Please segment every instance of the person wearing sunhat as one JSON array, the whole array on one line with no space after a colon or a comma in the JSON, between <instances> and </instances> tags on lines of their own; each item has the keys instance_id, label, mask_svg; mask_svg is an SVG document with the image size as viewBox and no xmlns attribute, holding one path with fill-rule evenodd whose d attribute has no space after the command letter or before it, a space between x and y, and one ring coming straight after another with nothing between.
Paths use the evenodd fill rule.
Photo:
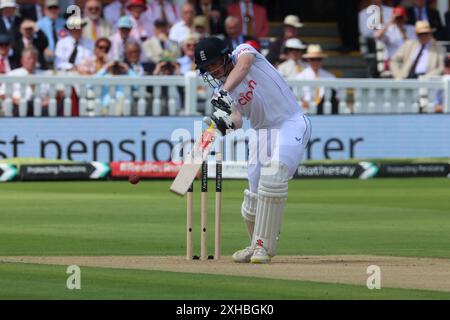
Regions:
<instances>
[{"instance_id":1,"label":"person wearing sunhat","mask_svg":"<svg viewBox=\"0 0 450 320\"><path fill-rule=\"evenodd\" d=\"M63 18L59 17L60 11L59 0L45 0L44 7L44 12L45 16L40 19L37 23L38 28L46 35L49 44L48 46L49 50L54 53L56 46L56 44L61 37L60 33L64 30L66 21Z\"/></svg>"},{"instance_id":2,"label":"person wearing sunhat","mask_svg":"<svg viewBox=\"0 0 450 320\"><path fill-rule=\"evenodd\" d=\"M295 79L295 77L301 73L306 67L302 60L303 51L306 47L299 39L293 38L287 40L285 46L285 53L287 60L276 67L282 76L289 80Z\"/></svg>"},{"instance_id":3,"label":"person wearing sunhat","mask_svg":"<svg viewBox=\"0 0 450 320\"><path fill-rule=\"evenodd\" d=\"M56 46L55 55L55 68L61 70L74 70L83 60L92 56L94 47L94 42L82 36L83 28L87 25L85 20L74 15L68 18L66 25L69 35L59 40Z\"/></svg>"},{"instance_id":4,"label":"person wearing sunhat","mask_svg":"<svg viewBox=\"0 0 450 320\"><path fill-rule=\"evenodd\" d=\"M12 67L13 69L21 67L21 63L22 51L26 48L33 47L37 50L38 54L38 69L44 70L48 69L46 57L48 45L48 41L44 33L38 29L37 24L32 20L27 19L22 21L20 28L21 37L16 39L12 47L13 53L11 59Z\"/></svg>"},{"instance_id":5,"label":"person wearing sunhat","mask_svg":"<svg viewBox=\"0 0 450 320\"><path fill-rule=\"evenodd\" d=\"M269 51L266 58L274 65L276 65L286 60L283 50L285 44L288 39L298 38L299 29L303 27L304 25L296 15L289 15L284 18L283 24L284 28L283 33L283 37L276 40L272 42L269 46Z\"/></svg>"},{"instance_id":6,"label":"person wearing sunhat","mask_svg":"<svg viewBox=\"0 0 450 320\"><path fill-rule=\"evenodd\" d=\"M387 60L389 60L407 40L416 40L417 38L414 27L406 24L407 20L407 10L403 7L399 6L394 8L393 13L390 20L384 25L382 29L377 31L375 34L375 38L381 41L385 44L387 51Z\"/></svg>"},{"instance_id":7,"label":"person wearing sunhat","mask_svg":"<svg viewBox=\"0 0 450 320\"><path fill-rule=\"evenodd\" d=\"M408 13L408 24L415 26L417 21L428 21L430 25L433 29L433 37L440 41L446 40L447 36L442 23L441 17L441 13L437 10L432 7L430 0L412 0L412 6L407 9Z\"/></svg>"},{"instance_id":8,"label":"person wearing sunhat","mask_svg":"<svg viewBox=\"0 0 450 320\"><path fill-rule=\"evenodd\" d=\"M194 32L198 34L200 38L203 38L209 36L208 29L208 21L206 17L201 15L194 17Z\"/></svg>"},{"instance_id":9,"label":"person wearing sunhat","mask_svg":"<svg viewBox=\"0 0 450 320\"><path fill-rule=\"evenodd\" d=\"M441 75L444 69L444 62L445 54L443 49L439 47L433 37L433 32L435 31L430 25L428 21L425 20L421 21L416 21L415 30L418 40L409 40L404 43L392 58L390 63L390 67L393 77L397 79L415 79L422 76L428 77Z\"/></svg>"},{"instance_id":10,"label":"person wearing sunhat","mask_svg":"<svg viewBox=\"0 0 450 320\"><path fill-rule=\"evenodd\" d=\"M336 77L329 72L323 69L323 63L327 55L323 53L322 48L318 45L313 44L308 46L307 52L303 57L307 61L309 66L295 78L301 80L335 79ZM313 89L304 86L303 90L302 101L304 109L309 109L312 103L317 107L317 114L323 114L324 112L323 108L325 95L325 88L321 87L317 87ZM332 108L332 114L338 114L338 105L339 103L336 90L333 89L331 98Z\"/></svg>"},{"instance_id":11,"label":"person wearing sunhat","mask_svg":"<svg viewBox=\"0 0 450 320\"><path fill-rule=\"evenodd\" d=\"M110 38L111 42L111 49L109 55L111 60L124 60L124 52L125 44L129 41L140 42L140 39L136 38L130 34L133 28L133 22L130 16L122 16L117 23L117 30L114 35Z\"/></svg>"},{"instance_id":12,"label":"person wearing sunhat","mask_svg":"<svg viewBox=\"0 0 450 320\"><path fill-rule=\"evenodd\" d=\"M0 33L9 33L13 40L20 35L20 24L22 19L18 16L16 14L18 10L18 6L15 0L0 0Z\"/></svg>"}]
</instances>

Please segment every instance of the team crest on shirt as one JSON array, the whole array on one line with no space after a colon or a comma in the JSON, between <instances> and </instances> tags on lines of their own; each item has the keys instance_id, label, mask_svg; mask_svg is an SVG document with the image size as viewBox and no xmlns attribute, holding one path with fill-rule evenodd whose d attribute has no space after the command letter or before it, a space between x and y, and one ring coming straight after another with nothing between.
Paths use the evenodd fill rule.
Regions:
<instances>
[{"instance_id":1,"label":"team crest on shirt","mask_svg":"<svg viewBox=\"0 0 450 320\"><path fill-rule=\"evenodd\" d=\"M243 93L240 93L239 96L240 97L238 101L241 106L244 106L251 101L252 101L254 94L255 93L253 93L256 87L257 83L256 81L252 80L251 79L248 83L248 88L249 90Z\"/></svg>"}]
</instances>

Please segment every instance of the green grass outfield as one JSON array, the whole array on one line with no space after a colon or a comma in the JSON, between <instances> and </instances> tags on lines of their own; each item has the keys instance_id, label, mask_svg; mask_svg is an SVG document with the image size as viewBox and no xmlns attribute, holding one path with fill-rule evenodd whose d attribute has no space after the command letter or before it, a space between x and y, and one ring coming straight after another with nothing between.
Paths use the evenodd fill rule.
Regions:
<instances>
[{"instance_id":1,"label":"green grass outfield","mask_svg":"<svg viewBox=\"0 0 450 320\"><path fill-rule=\"evenodd\" d=\"M144 181L135 186L123 181L112 182L20 183L0 184L0 256L25 255L45 256L62 255L185 255L185 200L168 193L169 181ZM414 257L450 258L450 179L377 179L368 181L350 180L296 180L290 182L289 198L280 245L280 255L380 255ZM60 266L47 266L3 263L0 267L0 298L46 298L183 299L230 299L261 298L268 299L349 298L388 299L441 298L450 299L450 293L392 289L370 291L364 286L328 284L308 282L180 273L92 268L83 268L83 289L76 292L65 289L65 268ZM239 212L245 181L224 181L223 220L223 255L230 255L237 249L247 245L247 235ZM262 288L269 286L273 289L270 296L260 294ZM199 193L196 193L196 208L199 208ZM214 193L210 192L210 204L212 208ZM209 236L211 249L214 237Z\"/></svg>"}]
</instances>

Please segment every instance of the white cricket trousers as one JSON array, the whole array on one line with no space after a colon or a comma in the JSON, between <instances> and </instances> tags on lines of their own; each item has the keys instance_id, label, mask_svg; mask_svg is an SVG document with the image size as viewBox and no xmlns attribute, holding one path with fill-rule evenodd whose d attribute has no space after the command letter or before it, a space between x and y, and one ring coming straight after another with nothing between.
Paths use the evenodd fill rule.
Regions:
<instances>
[{"instance_id":1,"label":"white cricket trousers","mask_svg":"<svg viewBox=\"0 0 450 320\"><path fill-rule=\"evenodd\" d=\"M308 143L311 137L312 129L310 119L306 116L301 114L297 114L285 121L280 128L266 129L257 129L254 135L251 135L249 139L249 155L248 170L249 190L253 193L257 193L261 170L262 165L272 161L278 161L288 166L289 170L289 176L292 177L298 169L298 167L303 158Z\"/></svg>"}]
</instances>

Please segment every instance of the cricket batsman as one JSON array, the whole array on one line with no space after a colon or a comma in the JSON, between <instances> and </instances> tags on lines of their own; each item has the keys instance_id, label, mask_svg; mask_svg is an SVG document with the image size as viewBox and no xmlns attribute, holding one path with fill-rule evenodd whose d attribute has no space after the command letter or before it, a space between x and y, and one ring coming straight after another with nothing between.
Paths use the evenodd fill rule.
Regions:
<instances>
[{"instance_id":1,"label":"cricket batsman","mask_svg":"<svg viewBox=\"0 0 450 320\"><path fill-rule=\"evenodd\" d=\"M244 116L249 119L252 128L257 132L250 137L248 173L249 187L244 192L244 200L241 208L241 212L251 240L250 246L233 254L234 261L240 263L268 263L277 254L277 244L288 193L288 180L294 175L301 161L311 134L311 124L309 119L303 114L294 94L286 82L274 67L257 51L249 45L243 43L231 53L223 40L213 37L200 39L196 46L195 55L195 62L205 82L209 83L215 90L211 102L215 110L211 116L205 119L206 122L214 122L217 129L223 134L242 127ZM269 155L265 160L260 156L264 149L268 147Z\"/></svg>"}]
</instances>

